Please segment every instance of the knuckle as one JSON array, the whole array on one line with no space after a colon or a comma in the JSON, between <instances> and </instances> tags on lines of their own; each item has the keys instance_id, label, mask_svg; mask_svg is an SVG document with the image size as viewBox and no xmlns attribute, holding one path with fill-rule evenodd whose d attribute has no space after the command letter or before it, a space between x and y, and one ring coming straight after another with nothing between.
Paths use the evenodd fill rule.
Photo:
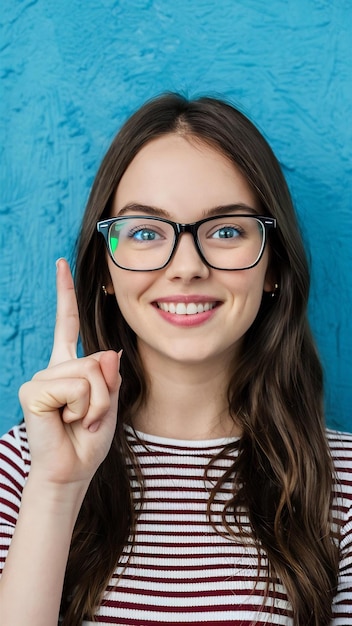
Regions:
<instances>
[{"instance_id":1,"label":"knuckle","mask_svg":"<svg viewBox=\"0 0 352 626\"><path fill-rule=\"evenodd\" d=\"M32 378L29 382L24 384L23 386L27 385L26 384L30 385L30 382L34 381L36 382L37 381L42 379L43 373L47 370L40 370L34 374Z\"/></svg>"},{"instance_id":2,"label":"knuckle","mask_svg":"<svg viewBox=\"0 0 352 626\"><path fill-rule=\"evenodd\" d=\"M111 404L110 401L109 397L107 395L104 397L99 397L99 400L96 401L91 403L90 408L90 415L95 417L94 418L102 417L106 415L110 409Z\"/></svg>"},{"instance_id":3,"label":"knuckle","mask_svg":"<svg viewBox=\"0 0 352 626\"><path fill-rule=\"evenodd\" d=\"M18 392L18 396L21 403L27 398L29 391L31 383L29 382L25 382L25 383L21 385Z\"/></svg>"},{"instance_id":4,"label":"knuckle","mask_svg":"<svg viewBox=\"0 0 352 626\"><path fill-rule=\"evenodd\" d=\"M41 383L40 385L35 381L32 380L23 384L20 388L18 393L19 399L25 415L32 414L40 415L43 410L47 409L49 404L51 404L47 402L47 392L45 388L43 389Z\"/></svg>"},{"instance_id":5,"label":"knuckle","mask_svg":"<svg viewBox=\"0 0 352 626\"><path fill-rule=\"evenodd\" d=\"M108 394L102 393L97 397L96 395L94 399L92 399L91 405L97 412L102 413L106 412L109 409L110 405L110 399Z\"/></svg>"},{"instance_id":6,"label":"knuckle","mask_svg":"<svg viewBox=\"0 0 352 626\"><path fill-rule=\"evenodd\" d=\"M88 356L84 358L85 370L86 368L87 373L89 373L94 375L95 373L100 372L100 367L97 361L93 358Z\"/></svg>"},{"instance_id":7,"label":"knuckle","mask_svg":"<svg viewBox=\"0 0 352 626\"><path fill-rule=\"evenodd\" d=\"M89 394L90 388L90 386L88 380L84 378L78 378L74 383L74 387L75 393L78 397L84 395Z\"/></svg>"}]
</instances>

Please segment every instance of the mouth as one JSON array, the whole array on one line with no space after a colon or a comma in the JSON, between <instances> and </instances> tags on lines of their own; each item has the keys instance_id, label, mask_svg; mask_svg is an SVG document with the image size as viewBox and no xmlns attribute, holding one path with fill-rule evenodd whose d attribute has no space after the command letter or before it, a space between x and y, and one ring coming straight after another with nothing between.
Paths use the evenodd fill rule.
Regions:
<instances>
[{"instance_id":1,"label":"mouth","mask_svg":"<svg viewBox=\"0 0 352 626\"><path fill-rule=\"evenodd\" d=\"M215 308L219 303L214 301L210 302L166 302L158 301L155 303L158 308L167 313L178 315L195 315L203 313L211 310Z\"/></svg>"}]
</instances>

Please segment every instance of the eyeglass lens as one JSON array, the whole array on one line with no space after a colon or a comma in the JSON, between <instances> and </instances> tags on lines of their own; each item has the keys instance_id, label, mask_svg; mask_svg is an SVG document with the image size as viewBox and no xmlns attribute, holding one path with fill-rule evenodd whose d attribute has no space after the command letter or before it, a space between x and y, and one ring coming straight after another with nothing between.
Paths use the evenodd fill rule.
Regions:
<instances>
[{"instance_id":1,"label":"eyeglass lens","mask_svg":"<svg viewBox=\"0 0 352 626\"><path fill-rule=\"evenodd\" d=\"M261 222L254 217L234 216L221 217L203 222L198 228L197 237L198 245L207 263L220 269L245 269L255 264L261 254L264 243L264 228ZM170 223L155 219L131 216L118 220L111 225L109 231L109 245L112 256L120 267L137 270L150 270L160 268L166 264L173 252L176 236L174 228Z\"/></svg>"}]
</instances>

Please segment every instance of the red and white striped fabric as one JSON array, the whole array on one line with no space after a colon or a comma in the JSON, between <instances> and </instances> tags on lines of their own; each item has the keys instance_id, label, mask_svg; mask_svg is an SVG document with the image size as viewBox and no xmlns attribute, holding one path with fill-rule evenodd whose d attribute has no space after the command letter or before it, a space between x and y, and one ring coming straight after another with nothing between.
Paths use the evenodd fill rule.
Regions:
<instances>
[{"instance_id":1,"label":"red and white striped fabric","mask_svg":"<svg viewBox=\"0 0 352 626\"><path fill-rule=\"evenodd\" d=\"M218 534L209 523L206 511L212 482L232 463L233 457L218 461L208 481L204 481L204 471L210 460L229 440L191 441L170 440L138 433L141 441L137 441L132 431L127 431L131 444L140 461L145 480L144 504L139 518L133 551L127 566L116 570L97 615L95 624L124 624L132 626L194 625L207 626L292 625L291 613L284 588L277 582L275 595L271 590L265 599L265 554L263 557L257 583L258 568L257 551L250 541L231 540L226 534ZM334 615L333 626L352 626L352 435L329 431L328 435L339 478L338 496L335 500L334 515L343 519L339 589L334 602ZM15 428L0 441L0 553L3 564L16 521L23 487L30 465L30 458L24 426ZM213 521L219 524L221 511L229 495L230 485L225 485L213 508ZM139 492L137 483L133 482L136 506L139 507ZM124 557L127 562L130 546L126 546Z\"/></svg>"}]
</instances>

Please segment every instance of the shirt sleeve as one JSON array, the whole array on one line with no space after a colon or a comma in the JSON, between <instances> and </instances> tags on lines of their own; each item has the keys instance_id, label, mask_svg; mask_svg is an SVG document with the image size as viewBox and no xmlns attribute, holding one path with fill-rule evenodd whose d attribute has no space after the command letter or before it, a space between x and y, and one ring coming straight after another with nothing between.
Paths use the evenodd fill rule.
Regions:
<instances>
[{"instance_id":1,"label":"shirt sleeve","mask_svg":"<svg viewBox=\"0 0 352 626\"><path fill-rule=\"evenodd\" d=\"M336 434L332 438L332 453L334 458L338 481L336 486L335 497L336 495L334 515L337 513L337 517L342 517L342 523L340 533L340 559L338 577L338 588L333 603L333 617L332 626L352 626L352 435L348 434Z\"/></svg>"},{"instance_id":2,"label":"shirt sleeve","mask_svg":"<svg viewBox=\"0 0 352 626\"><path fill-rule=\"evenodd\" d=\"M0 439L0 574L1 574L11 541L17 520L21 502L23 489L29 472L30 464L30 457L27 438L26 436L25 425L15 427Z\"/></svg>"},{"instance_id":3,"label":"shirt sleeve","mask_svg":"<svg viewBox=\"0 0 352 626\"><path fill-rule=\"evenodd\" d=\"M348 520L343 530L343 534L341 538L340 549L340 558L338 590L334 599L333 606L333 613L334 615L333 626L352 626L352 511L350 508Z\"/></svg>"}]
</instances>

